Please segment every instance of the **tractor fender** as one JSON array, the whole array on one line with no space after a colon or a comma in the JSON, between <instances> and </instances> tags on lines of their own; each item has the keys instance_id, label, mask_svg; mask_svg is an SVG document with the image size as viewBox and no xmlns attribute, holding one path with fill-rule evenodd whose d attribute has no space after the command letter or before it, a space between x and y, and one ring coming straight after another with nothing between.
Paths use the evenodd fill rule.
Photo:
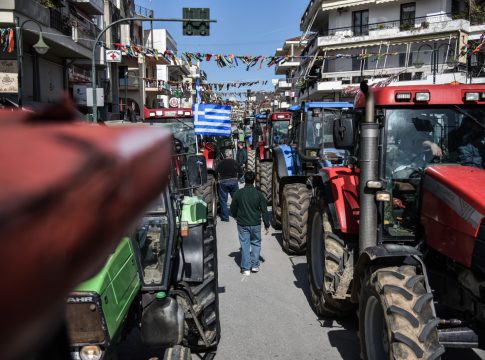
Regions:
<instances>
[{"instance_id":1,"label":"tractor fender","mask_svg":"<svg viewBox=\"0 0 485 360\"><path fill-rule=\"evenodd\" d=\"M358 225L359 210L358 187L358 176L350 169L346 167L335 167L331 168L324 168L317 174L308 179L308 184L312 189L312 201L317 202L320 207L326 206L334 229L338 230L345 234L354 235L358 235L359 230Z\"/></svg>"},{"instance_id":2,"label":"tractor fender","mask_svg":"<svg viewBox=\"0 0 485 360\"><path fill-rule=\"evenodd\" d=\"M204 224L199 224L197 225L189 225L189 232L188 236L183 238L178 256L178 262L177 281L202 282L204 278L204 274L203 231Z\"/></svg>"},{"instance_id":3,"label":"tractor fender","mask_svg":"<svg viewBox=\"0 0 485 360\"><path fill-rule=\"evenodd\" d=\"M273 151L273 160L276 167L276 170L278 178L281 179L284 177L288 176L288 172L286 164L285 156L283 150L280 146L277 146Z\"/></svg>"},{"instance_id":4,"label":"tractor fender","mask_svg":"<svg viewBox=\"0 0 485 360\"><path fill-rule=\"evenodd\" d=\"M425 273L424 265L420 260L422 257L422 253L412 246L393 244L381 244L379 245L366 248L363 253L359 257L356 266L354 267L354 271L352 291L352 301L357 302L361 287L361 282L364 277L365 272L371 267L379 265L392 266L399 266L403 264L414 265L422 269L423 273Z\"/></svg>"},{"instance_id":5,"label":"tractor fender","mask_svg":"<svg viewBox=\"0 0 485 360\"><path fill-rule=\"evenodd\" d=\"M278 174L280 179L284 173L288 174L285 176L293 176L301 174L300 170L301 166L297 152L293 148L285 144L277 146L274 151L278 160ZM283 172L283 168L286 170Z\"/></svg>"}]
</instances>

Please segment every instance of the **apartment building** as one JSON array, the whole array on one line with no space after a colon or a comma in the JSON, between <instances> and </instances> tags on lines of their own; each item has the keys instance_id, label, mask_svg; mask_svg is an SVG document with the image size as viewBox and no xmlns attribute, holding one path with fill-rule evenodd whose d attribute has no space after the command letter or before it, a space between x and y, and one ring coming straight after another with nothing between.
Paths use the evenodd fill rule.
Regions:
<instances>
[{"instance_id":1,"label":"apartment building","mask_svg":"<svg viewBox=\"0 0 485 360\"><path fill-rule=\"evenodd\" d=\"M15 52L0 51L0 66L5 77L5 67L9 66L14 71L8 77L18 82L19 64L20 57L22 61L23 77L22 82L8 88L1 87L0 96L10 99L17 104L20 94L23 105L54 102L59 99L62 91L73 91L73 87L77 84L85 84L90 78L90 69L83 60L90 60L92 56L92 43L101 30L104 9L102 0L1 0L0 5L0 28L13 30L15 43L22 36L22 52L19 57L17 53L18 43L15 44ZM43 39L50 48L43 54L34 50L33 46L39 39L39 32L42 32Z\"/></svg>"},{"instance_id":2,"label":"apartment building","mask_svg":"<svg viewBox=\"0 0 485 360\"><path fill-rule=\"evenodd\" d=\"M307 45L307 41L302 36L298 36L286 40L281 48L277 48L275 54L277 57L282 56L287 57L287 61L281 62L276 65L275 72L276 75L284 75L285 79L277 79L275 86L275 98L273 101L274 110L282 111L288 108L289 106L297 101L297 94L295 90L298 80L297 73L301 65L302 59L300 55Z\"/></svg>"},{"instance_id":3,"label":"apartment building","mask_svg":"<svg viewBox=\"0 0 485 360\"><path fill-rule=\"evenodd\" d=\"M473 14L468 8L468 0L422 0L414 2L407 0L311 0L301 18L300 29L308 42L301 54L301 63L293 77L294 89L300 100L335 100L352 99L360 81L366 79L371 83L397 83L404 84L419 83L482 82L481 53L469 58L460 55L460 50L469 40L478 39L485 30L484 21L479 14Z\"/></svg>"}]
</instances>

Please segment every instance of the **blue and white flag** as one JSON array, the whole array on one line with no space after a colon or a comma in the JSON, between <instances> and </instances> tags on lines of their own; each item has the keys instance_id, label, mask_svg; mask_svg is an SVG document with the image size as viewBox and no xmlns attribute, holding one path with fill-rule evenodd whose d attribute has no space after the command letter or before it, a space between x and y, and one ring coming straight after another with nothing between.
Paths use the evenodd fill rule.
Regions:
<instances>
[{"instance_id":1,"label":"blue and white flag","mask_svg":"<svg viewBox=\"0 0 485 360\"><path fill-rule=\"evenodd\" d=\"M201 103L201 90L200 79L197 79L196 82L196 103L199 104Z\"/></svg>"},{"instance_id":2,"label":"blue and white flag","mask_svg":"<svg viewBox=\"0 0 485 360\"><path fill-rule=\"evenodd\" d=\"M200 135L222 136L231 137L231 106L218 105L212 104L194 104L193 107L194 122L195 134Z\"/></svg>"}]
</instances>

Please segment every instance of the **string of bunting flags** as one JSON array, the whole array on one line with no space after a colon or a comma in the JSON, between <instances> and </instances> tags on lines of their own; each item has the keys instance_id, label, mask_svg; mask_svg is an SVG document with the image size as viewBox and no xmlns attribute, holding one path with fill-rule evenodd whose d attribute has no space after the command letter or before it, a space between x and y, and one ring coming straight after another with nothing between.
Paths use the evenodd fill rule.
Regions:
<instances>
[{"instance_id":1,"label":"string of bunting flags","mask_svg":"<svg viewBox=\"0 0 485 360\"><path fill-rule=\"evenodd\" d=\"M15 42L14 29L12 28L0 28L0 47L1 51L5 53L5 52L12 53L14 50L15 46Z\"/></svg>"},{"instance_id":2,"label":"string of bunting flags","mask_svg":"<svg viewBox=\"0 0 485 360\"><path fill-rule=\"evenodd\" d=\"M468 41L466 45L464 45L461 49L460 55L461 57L466 56L470 56L470 55L478 53L482 48L485 44L485 33L482 33L480 37L479 41Z\"/></svg>"}]
</instances>

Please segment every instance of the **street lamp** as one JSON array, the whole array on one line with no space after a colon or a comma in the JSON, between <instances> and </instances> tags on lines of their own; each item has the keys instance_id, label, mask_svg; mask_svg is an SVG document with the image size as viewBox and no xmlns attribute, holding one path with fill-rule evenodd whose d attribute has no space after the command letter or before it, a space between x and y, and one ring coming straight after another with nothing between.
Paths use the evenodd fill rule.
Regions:
<instances>
[{"instance_id":1,"label":"street lamp","mask_svg":"<svg viewBox=\"0 0 485 360\"><path fill-rule=\"evenodd\" d=\"M42 34L42 26L37 20L31 19L25 20L21 25L17 16L16 21L17 48L18 75L18 107L21 108L22 106L22 99L23 93L22 89L23 69L23 50L22 46L23 44L22 31L25 24L32 22L36 24L39 28L39 38L36 44L33 45L33 47L38 54L42 55L46 54L50 47L44 42Z\"/></svg>"}]
</instances>

